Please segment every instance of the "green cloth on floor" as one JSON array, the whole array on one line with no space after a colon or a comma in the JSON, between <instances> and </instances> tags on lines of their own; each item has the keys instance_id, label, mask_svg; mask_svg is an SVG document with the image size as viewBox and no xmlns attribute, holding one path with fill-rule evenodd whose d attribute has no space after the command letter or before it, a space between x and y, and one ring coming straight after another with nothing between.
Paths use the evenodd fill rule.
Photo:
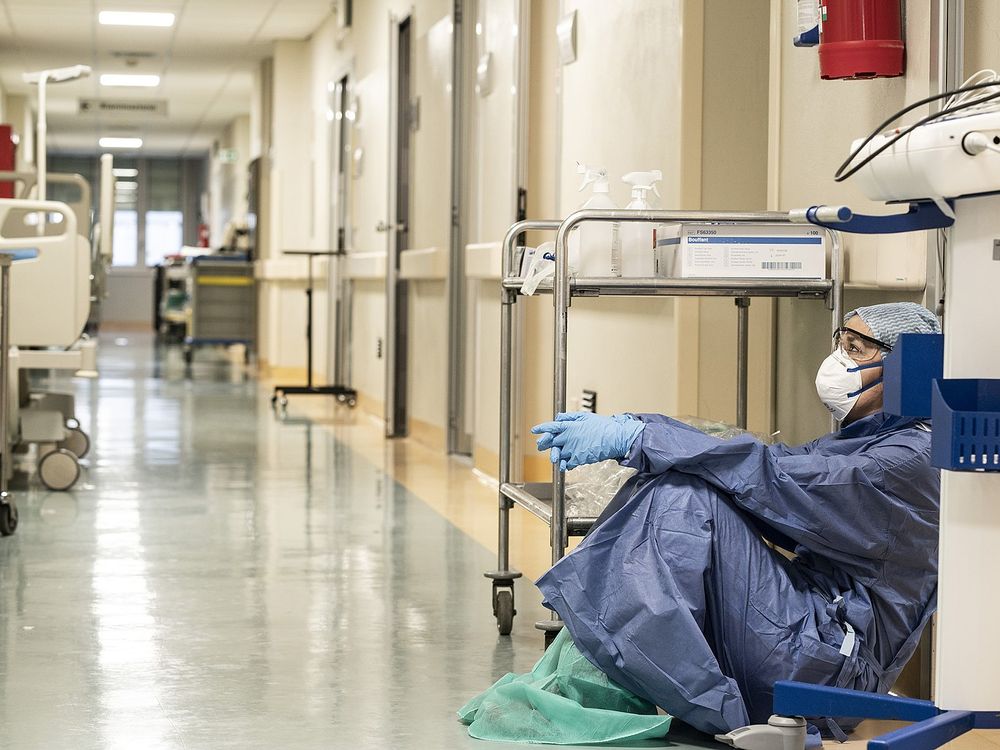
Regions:
<instances>
[{"instance_id":1,"label":"green cloth on floor","mask_svg":"<svg viewBox=\"0 0 1000 750\"><path fill-rule=\"evenodd\" d=\"M522 675L507 674L486 691L470 701L457 712L460 720L469 726L469 735L482 740L553 744L593 744L633 742L665 736L670 729L671 717L658 715L654 706L614 683L583 656L573 642L567 630L563 629L530 673Z\"/></svg>"}]
</instances>

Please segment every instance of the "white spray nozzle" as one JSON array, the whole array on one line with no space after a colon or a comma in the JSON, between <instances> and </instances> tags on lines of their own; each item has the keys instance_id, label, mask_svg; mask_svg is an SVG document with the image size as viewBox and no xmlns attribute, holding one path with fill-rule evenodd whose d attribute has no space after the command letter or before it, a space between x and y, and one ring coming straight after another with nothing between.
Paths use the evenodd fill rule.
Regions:
<instances>
[{"instance_id":1,"label":"white spray nozzle","mask_svg":"<svg viewBox=\"0 0 1000 750\"><path fill-rule=\"evenodd\" d=\"M629 173L622 177L622 181L630 185L632 189L633 197L637 197L636 192L641 196L642 191L652 190L657 197L661 197L655 183L662 180L662 173L659 169L643 172L635 172Z\"/></svg>"},{"instance_id":2,"label":"white spray nozzle","mask_svg":"<svg viewBox=\"0 0 1000 750\"><path fill-rule=\"evenodd\" d=\"M606 169L592 166L577 162L577 173L584 176L578 191L583 191L589 184L596 183L594 192L609 192L608 185L608 178Z\"/></svg>"}]
</instances>

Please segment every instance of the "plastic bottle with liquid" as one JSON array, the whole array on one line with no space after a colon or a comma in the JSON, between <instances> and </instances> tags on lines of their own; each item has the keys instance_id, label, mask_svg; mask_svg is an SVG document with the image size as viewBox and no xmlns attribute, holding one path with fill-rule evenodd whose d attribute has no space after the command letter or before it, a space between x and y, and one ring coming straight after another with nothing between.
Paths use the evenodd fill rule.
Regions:
<instances>
[{"instance_id":1,"label":"plastic bottle with liquid","mask_svg":"<svg viewBox=\"0 0 1000 750\"><path fill-rule=\"evenodd\" d=\"M630 278L644 278L654 276L654 251L653 224L641 222L622 222L619 232L620 240L620 264L612 269L612 275ZM625 175L621 180L631 186L632 198L626 209L651 209L648 193L651 191L659 198L656 183L662 180L662 173L659 169L643 172L633 172Z\"/></svg>"},{"instance_id":2,"label":"plastic bottle with liquid","mask_svg":"<svg viewBox=\"0 0 1000 750\"><path fill-rule=\"evenodd\" d=\"M569 239L570 255L570 265L580 277L606 277L612 275L612 269L615 264L620 262L621 248L618 236L619 228L616 222L586 222L573 231ZM606 170L583 164L578 162L577 171L583 178L579 191L583 191L592 184L592 195L581 205L581 209L612 209L617 208L610 197L610 189Z\"/></svg>"}]
</instances>

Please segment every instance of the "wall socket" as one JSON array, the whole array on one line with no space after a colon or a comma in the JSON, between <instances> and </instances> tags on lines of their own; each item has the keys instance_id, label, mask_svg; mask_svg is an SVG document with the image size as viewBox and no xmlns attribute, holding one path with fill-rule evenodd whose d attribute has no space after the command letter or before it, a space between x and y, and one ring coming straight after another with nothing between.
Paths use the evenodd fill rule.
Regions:
<instances>
[{"instance_id":1,"label":"wall socket","mask_svg":"<svg viewBox=\"0 0 1000 750\"><path fill-rule=\"evenodd\" d=\"M580 399L580 410L595 413L597 412L597 393L595 390L583 389Z\"/></svg>"}]
</instances>

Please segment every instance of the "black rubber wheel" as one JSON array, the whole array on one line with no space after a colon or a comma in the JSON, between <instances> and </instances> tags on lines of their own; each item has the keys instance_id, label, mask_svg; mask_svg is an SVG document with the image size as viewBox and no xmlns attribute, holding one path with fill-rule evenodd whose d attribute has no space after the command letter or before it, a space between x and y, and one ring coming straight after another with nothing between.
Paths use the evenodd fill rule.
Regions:
<instances>
[{"instance_id":1,"label":"black rubber wheel","mask_svg":"<svg viewBox=\"0 0 1000 750\"><path fill-rule=\"evenodd\" d=\"M498 630L500 635L506 636L510 634L512 630L513 620L515 614L513 598L513 592L508 589L501 589L496 592L495 608Z\"/></svg>"},{"instance_id":2,"label":"black rubber wheel","mask_svg":"<svg viewBox=\"0 0 1000 750\"><path fill-rule=\"evenodd\" d=\"M190 348L185 348L183 353L184 361L186 365L191 365L193 360L193 350Z\"/></svg>"},{"instance_id":3,"label":"black rubber wheel","mask_svg":"<svg viewBox=\"0 0 1000 750\"><path fill-rule=\"evenodd\" d=\"M0 506L0 535L5 536L10 536L16 531L18 524L18 513L17 508L14 502L11 501Z\"/></svg>"},{"instance_id":4,"label":"black rubber wheel","mask_svg":"<svg viewBox=\"0 0 1000 750\"><path fill-rule=\"evenodd\" d=\"M558 630L544 630L544 648L547 650L551 645L560 631Z\"/></svg>"},{"instance_id":5,"label":"black rubber wheel","mask_svg":"<svg viewBox=\"0 0 1000 750\"><path fill-rule=\"evenodd\" d=\"M58 444L60 448L67 450L74 454L78 458L82 459L89 453L90 447L90 440L86 433L77 427L68 429L67 438Z\"/></svg>"}]
</instances>

